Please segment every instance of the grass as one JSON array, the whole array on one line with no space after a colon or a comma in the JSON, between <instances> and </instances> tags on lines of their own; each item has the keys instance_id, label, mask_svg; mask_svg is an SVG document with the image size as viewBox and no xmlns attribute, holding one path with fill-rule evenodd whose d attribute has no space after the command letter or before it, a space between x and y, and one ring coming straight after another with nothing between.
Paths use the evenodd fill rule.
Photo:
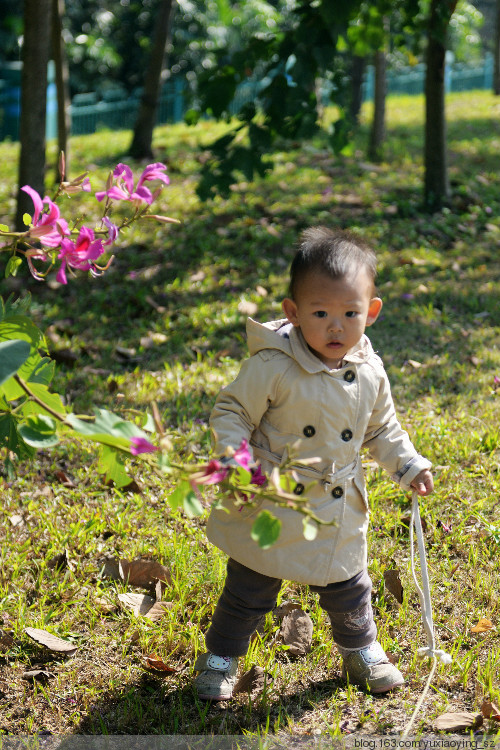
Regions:
<instances>
[{"instance_id":1,"label":"grass","mask_svg":"<svg viewBox=\"0 0 500 750\"><path fill-rule=\"evenodd\" d=\"M56 384L76 411L87 412L94 404L129 413L158 401L178 453L185 459L209 455L208 415L217 391L235 375L245 350L243 301L257 303L259 321L279 316L289 263L299 230L315 222L356 229L374 244L380 263L379 289L386 307L370 334L387 367L401 420L421 452L434 462L437 492L422 501L437 640L454 657L451 666L440 665L413 731L430 733L434 717L447 710L478 711L484 697L500 702L499 490L500 420L499 286L500 200L497 185L500 155L497 131L499 100L482 91L448 97L450 172L455 193L450 207L433 216L421 213L423 100L418 97L389 99L385 161L375 166L364 159L369 108L365 109L353 157L333 158L322 141L284 145L274 156L275 170L265 181L236 185L230 198L203 206L194 195L203 146L221 127L205 122L193 129L178 125L159 128L154 135L158 161L166 161L172 184L163 194L162 212L182 219L181 227L134 226L107 274L98 280L80 279L60 288L19 278L1 289L32 292L34 318L47 331L53 354L62 360ZM260 664L270 676L261 696L240 695L229 704L209 705L198 701L191 688L192 668L224 579L224 556L205 541L204 521L168 510L169 487L130 467L137 491L116 491L101 484L93 452L75 442L37 456L12 483L3 479L0 533L0 628L14 639L0 642L0 734L215 734L286 737L397 734L403 730L425 685L430 665L417 659L416 649L425 644L418 601L410 572L408 531L409 499L373 465L366 465L372 512L369 565L380 641L399 661L408 683L399 693L377 699L341 682L339 656L332 645L325 616L306 587L287 582L280 594L307 609L315 625L312 651L304 658L293 657L274 639L279 626L270 615L241 667ZM173 581L164 594L172 608L156 623L119 606L118 594L132 589L101 575L105 557L155 559L171 569ZM100 133L71 141L72 175L92 166L94 188L124 156L130 133ZM16 144L1 143L0 221L7 223L13 212ZM58 658L25 636L25 627L43 628L79 646L73 658ZM405 594L401 605L383 587L384 570L398 568ZM157 654L175 671L164 676L143 668L143 655ZM45 683L24 681L22 673L39 664L55 675ZM481 634L471 630L480 618L489 618L495 627ZM50 561L66 550L68 565L60 570Z\"/></svg>"}]
</instances>

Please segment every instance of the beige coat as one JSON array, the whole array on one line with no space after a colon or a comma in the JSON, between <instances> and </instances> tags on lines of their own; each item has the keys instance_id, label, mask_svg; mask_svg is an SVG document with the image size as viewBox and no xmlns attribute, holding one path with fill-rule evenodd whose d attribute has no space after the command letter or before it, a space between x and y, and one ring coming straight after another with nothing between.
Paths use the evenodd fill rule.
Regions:
<instances>
[{"instance_id":1,"label":"beige coat","mask_svg":"<svg viewBox=\"0 0 500 750\"><path fill-rule=\"evenodd\" d=\"M314 480L318 482L308 494L308 500L316 515L327 521L335 520L336 525L320 527L316 539L308 542L303 535L303 518L298 512L263 501L258 507L237 509L230 504L212 510L207 527L208 539L235 560L264 575L320 586L349 579L367 566L368 503L359 453L363 446L367 447L370 455L406 489L420 471L430 467L429 461L419 456L396 417L388 379L383 366L366 336L346 355L342 369L330 371L308 348L299 330L282 320L262 325L250 319L247 328L250 358L244 361L236 379L219 394L211 416L216 455L223 455L228 445L237 448L243 439L248 440L255 459L267 474L286 457L288 447L300 440L299 459L320 458L318 465L297 468L298 483L305 485ZM249 533L258 514L265 507L283 522L279 539L269 549L261 550Z\"/></svg>"}]
</instances>

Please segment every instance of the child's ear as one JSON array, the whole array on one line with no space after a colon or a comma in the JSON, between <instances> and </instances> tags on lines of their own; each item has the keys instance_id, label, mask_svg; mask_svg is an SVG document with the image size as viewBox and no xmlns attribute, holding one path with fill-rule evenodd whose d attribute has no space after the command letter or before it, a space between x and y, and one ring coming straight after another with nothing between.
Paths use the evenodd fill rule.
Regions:
<instances>
[{"instance_id":1,"label":"child's ear","mask_svg":"<svg viewBox=\"0 0 500 750\"><path fill-rule=\"evenodd\" d=\"M383 303L381 299L377 297L373 297L370 301L366 325L369 326L375 322L379 315L383 305Z\"/></svg>"},{"instance_id":2,"label":"child's ear","mask_svg":"<svg viewBox=\"0 0 500 750\"><path fill-rule=\"evenodd\" d=\"M297 327L299 325L297 315L297 305L293 300L289 298L285 298L282 303L282 308L288 320L292 324Z\"/></svg>"}]
</instances>

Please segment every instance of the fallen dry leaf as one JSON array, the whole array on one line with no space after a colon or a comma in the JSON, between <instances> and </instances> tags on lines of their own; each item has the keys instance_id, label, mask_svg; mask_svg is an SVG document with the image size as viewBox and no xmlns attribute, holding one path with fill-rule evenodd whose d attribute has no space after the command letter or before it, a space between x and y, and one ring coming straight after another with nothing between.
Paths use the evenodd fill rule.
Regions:
<instances>
[{"instance_id":1,"label":"fallen dry leaf","mask_svg":"<svg viewBox=\"0 0 500 750\"><path fill-rule=\"evenodd\" d=\"M50 679L55 677L55 674L47 670L41 669L32 669L34 670L27 671L22 674L21 679L29 681L37 681L45 683Z\"/></svg>"},{"instance_id":2,"label":"fallen dry leaf","mask_svg":"<svg viewBox=\"0 0 500 750\"><path fill-rule=\"evenodd\" d=\"M241 675L234 686L233 693L237 693L244 692L254 694L260 692L264 689L265 683L272 681L272 677L261 667L254 664L248 671Z\"/></svg>"},{"instance_id":3,"label":"fallen dry leaf","mask_svg":"<svg viewBox=\"0 0 500 750\"><path fill-rule=\"evenodd\" d=\"M130 585L147 588L154 588L157 581L161 581L167 584L171 584L171 578L169 570L161 564L153 561L145 560L137 560L129 562L124 560L120 560L119 565L122 580Z\"/></svg>"},{"instance_id":4,"label":"fallen dry leaf","mask_svg":"<svg viewBox=\"0 0 500 750\"><path fill-rule=\"evenodd\" d=\"M149 670L165 675L168 674L178 673L179 669L170 666L164 663L163 660L159 658L155 655L147 655L143 657L143 666Z\"/></svg>"},{"instance_id":5,"label":"fallen dry leaf","mask_svg":"<svg viewBox=\"0 0 500 750\"><path fill-rule=\"evenodd\" d=\"M485 618L481 618L477 624L471 628L471 632L478 633L486 632L490 630L494 629L494 625L490 620Z\"/></svg>"},{"instance_id":6,"label":"fallen dry leaf","mask_svg":"<svg viewBox=\"0 0 500 750\"><path fill-rule=\"evenodd\" d=\"M17 514L15 514L9 517L10 524L11 523L14 527L22 525L24 523L24 519L21 515Z\"/></svg>"},{"instance_id":7,"label":"fallen dry leaf","mask_svg":"<svg viewBox=\"0 0 500 750\"><path fill-rule=\"evenodd\" d=\"M95 597L93 601L94 604L101 612L108 613L115 611L117 609L117 605L105 597Z\"/></svg>"},{"instance_id":8,"label":"fallen dry leaf","mask_svg":"<svg viewBox=\"0 0 500 750\"><path fill-rule=\"evenodd\" d=\"M302 609L298 603L291 601L284 601L278 606L274 608L272 613L276 618L281 619L286 615L296 609Z\"/></svg>"},{"instance_id":9,"label":"fallen dry leaf","mask_svg":"<svg viewBox=\"0 0 500 750\"><path fill-rule=\"evenodd\" d=\"M102 565L102 576L109 578L122 581L131 585L151 589L155 589L157 582L161 582L163 591L166 586L171 583L171 576L168 568L154 561L144 560L137 560L133 561L121 560L111 557L104 557L99 560L99 564Z\"/></svg>"},{"instance_id":10,"label":"fallen dry leaf","mask_svg":"<svg viewBox=\"0 0 500 750\"><path fill-rule=\"evenodd\" d=\"M155 603L154 599L148 595L135 593L124 593L118 594L118 598L125 608L132 610L135 616L146 615Z\"/></svg>"},{"instance_id":11,"label":"fallen dry leaf","mask_svg":"<svg viewBox=\"0 0 500 750\"><path fill-rule=\"evenodd\" d=\"M4 631L0 628L0 648L4 649L6 648L10 648L15 642L13 635L9 632Z\"/></svg>"},{"instance_id":12,"label":"fallen dry leaf","mask_svg":"<svg viewBox=\"0 0 500 750\"><path fill-rule=\"evenodd\" d=\"M174 605L173 602L168 602L157 601L153 605L147 612L144 616L154 622L159 620L165 615L168 610L172 609Z\"/></svg>"},{"instance_id":13,"label":"fallen dry leaf","mask_svg":"<svg viewBox=\"0 0 500 750\"><path fill-rule=\"evenodd\" d=\"M285 645L289 646L289 652L294 655L304 655L310 650L312 642L313 624L309 615L299 608L293 610L284 616L279 633L279 636Z\"/></svg>"},{"instance_id":14,"label":"fallen dry leaf","mask_svg":"<svg viewBox=\"0 0 500 750\"><path fill-rule=\"evenodd\" d=\"M385 587L395 598L399 603L403 603L403 589L400 578L399 571L395 569L384 570L384 583Z\"/></svg>"},{"instance_id":15,"label":"fallen dry leaf","mask_svg":"<svg viewBox=\"0 0 500 750\"><path fill-rule=\"evenodd\" d=\"M58 570L62 570L68 567L69 563L69 558L67 550L64 551L50 558L47 564L48 568L56 571Z\"/></svg>"},{"instance_id":16,"label":"fallen dry leaf","mask_svg":"<svg viewBox=\"0 0 500 750\"><path fill-rule=\"evenodd\" d=\"M473 713L464 711L464 712L445 713L436 718L436 719L433 723L433 729L444 731L457 731L467 729L475 729L482 725L483 721L483 716L479 713Z\"/></svg>"},{"instance_id":17,"label":"fallen dry leaf","mask_svg":"<svg viewBox=\"0 0 500 750\"><path fill-rule=\"evenodd\" d=\"M71 656L79 649L72 643L62 639L44 630L36 628L25 628L24 631L27 635L40 645L41 645L52 651L60 653L64 653L69 656Z\"/></svg>"},{"instance_id":18,"label":"fallen dry leaf","mask_svg":"<svg viewBox=\"0 0 500 750\"><path fill-rule=\"evenodd\" d=\"M486 699L482 702L481 711L483 717L491 720L500 721L500 710L497 705Z\"/></svg>"}]
</instances>

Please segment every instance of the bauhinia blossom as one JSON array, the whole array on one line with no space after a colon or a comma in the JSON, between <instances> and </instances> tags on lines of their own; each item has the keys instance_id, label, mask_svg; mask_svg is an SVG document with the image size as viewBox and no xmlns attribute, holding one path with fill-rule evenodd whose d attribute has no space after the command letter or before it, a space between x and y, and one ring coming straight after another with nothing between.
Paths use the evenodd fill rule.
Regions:
<instances>
[{"instance_id":1,"label":"bauhinia blossom","mask_svg":"<svg viewBox=\"0 0 500 750\"><path fill-rule=\"evenodd\" d=\"M108 239L103 244L104 246L108 246L114 243L118 237L119 231L118 227L110 220L108 216L104 216L102 220L108 230Z\"/></svg>"},{"instance_id":2,"label":"bauhinia blossom","mask_svg":"<svg viewBox=\"0 0 500 750\"><path fill-rule=\"evenodd\" d=\"M75 242L68 239L63 239L58 257L62 262L56 277L57 281L63 284L67 284L66 271L66 266L77 269L95 272L95 261L104 253L102 240L95 238L93 230L84 226L80 230L79 234Z\"/></svg>"},{"instance_id":3,"label":"bauhinia blossom","mask_svg":"<svg viewBox=\"0 0 500 750\"><path fill-rule=\"evenodd\" d=\"M143 171L134 190L133 174L130 167L120 162L115 168L113 172L113 177L117 182L105 191L98 192L94 195L99 202L106 197L112 200L120 200L131 201L138 205L144 203L151 205L154 199L152 192L143 184L148 181L159 180L168 186L169 178L164 172L166 166L160 163L149 164Z\"/></svg>"},{"instance_id":4,"label":"bauhinia blossom","mask_svg":"<svg viewBox=\"0 0 500 750\"><path fill-rule=\"evenodd\" d=\"M218 459L211 459L209 462L200 472L193 475L190 479L196 484L204 484L208 485L218 483L224 480L229 473L229 468L224 466Z\"/></svg>"},{"instance_id":5,"label":"bauhinia blossom","mask_svg":"<svg viewBox=\"0 0 500 750\"><path fill-rule=\"evenodd\" d=\"M232 456L232 459L242 467L249 471L250 469L250 465L252 462L252 456L248 448L248 443L246 439L243 439L239 447Z\"/></svg>"},{"instance_id":6,"label":"bauhinia blossom","mask_svg":"<svg viewBox=\"0 0 500 750\"><path fill-rule=\"evenodd\" d=\"M160 449L145 438L139 437L133 437L130 441L130 450L133 455L139 455L145 453L154 453Z\"/></svg>"},{"instance_id":7,"label":"bauhinia blossom","mask_svg":"<svg viewBox=\"0 0 500 750\"><path fill-rule=\"evenodd\" d=\"M65 219L61 218L59 208L50 198L46 197L42 200L38 192L26 184L21 189L28 194L32 198L34 206L34 214L32 220L32 225L29 230L29 238L39 240L41 244L47 247L54 248L59 247L64 236L70 235L68 225ZM48 205L48 212L44 212L44 204Z\"/></svg>"}]
</instances>

